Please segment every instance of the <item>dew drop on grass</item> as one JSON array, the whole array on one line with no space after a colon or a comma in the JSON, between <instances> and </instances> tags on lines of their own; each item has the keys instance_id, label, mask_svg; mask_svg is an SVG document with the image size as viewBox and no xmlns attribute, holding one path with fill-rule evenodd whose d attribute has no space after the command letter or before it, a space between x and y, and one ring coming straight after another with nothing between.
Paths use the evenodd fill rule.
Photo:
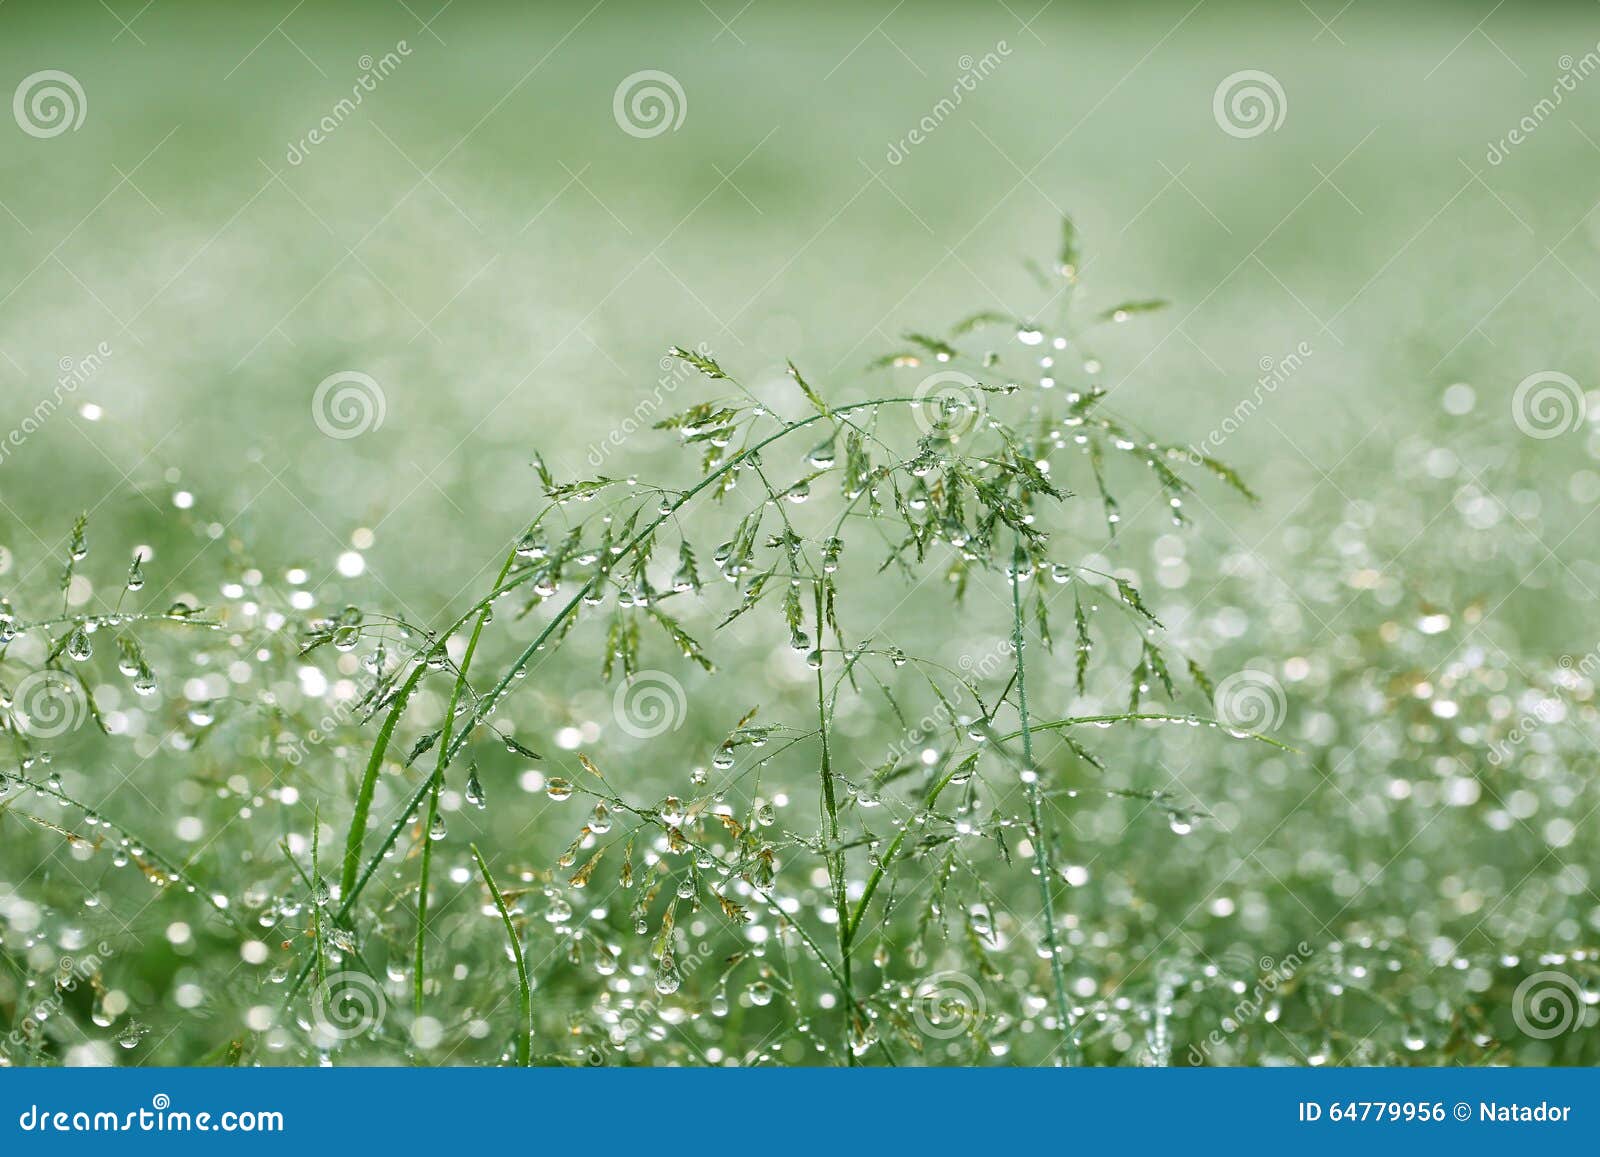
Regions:
<instances>
[{"instance_id":1,"label":"dew drop on grass","mask_svg":"<svg viewBox=\"0 0 1600 1157\"><path fill-rule=\"evenodd\" d=\"M430 841L439 841L445 838L447 834L447 826L443 815L436 815L433 819L428 833Z\"/></svg>"},{"instance_id":2,"label":"dew drop on grass","mask_svg":"<svg viewBox=\"0 0 1600 1157\"><path fill-rule=\"evenodd\" d=\"M487 799L475 765L470 771L464 790L464 797L467 802L475 807L482 809L486 807Z\"/></svg>"},{"instance_id":3,"label":"dew drop on grass","mask_svg":"<svg viewBox=\"0 0 1600 1157\"><path fill-rule=\"evenodd\" d=\"M565 801L572 796L574 789L571 782L563 778L557 777L550 779L546 786L546 794L552 800L558 802Z\"/></svg>"}]
</instances>

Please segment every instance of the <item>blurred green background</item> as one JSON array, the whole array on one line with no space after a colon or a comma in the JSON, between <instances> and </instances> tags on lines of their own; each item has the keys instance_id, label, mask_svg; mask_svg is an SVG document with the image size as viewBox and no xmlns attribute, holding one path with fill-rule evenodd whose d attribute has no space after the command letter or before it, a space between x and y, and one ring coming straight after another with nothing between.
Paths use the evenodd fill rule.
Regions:
<instances>
[{"instance_id":1,"label":"blurred green background","mask_svg":"<svg viewBox=\"0 0 1600 1157\"><path fill-rule=\"evenodd\" d=\"M535 451L562 477L650 471L672 458L671 441L640 433L595 456L657 386L665 347L704 343L760 395L779 394L788 357L834 397L860 397L884 379L865 368L907 329L936 330L980 307L1026 316L1041 297L1024 261L1050 260L1062 215L1078 223L1090 305L1161 296L1171 307L1095 339L1112 405L1172 442L1200 442L1257 391L1263 368L1299 351L1300 363L1216 449L1263 497L1254 507L1204 491L1189 546L1135 524L1115 561L1139 569L1222 672L1267 666L1288 684L1300 761L1149 741L1230 824L1181 845L1089 821L1082 830L1136 886L1109 885L1091 902L1138 926L1094 945L1140 964L1226 882L1246 923L1244 956L1284 953L1302 935L1405 934L1423 957L1594 943L1592 686L1526 750L1548 761L1542 782L1515 782L1485 761L1486 746L1565 670L1594 649L1596 436L1581 418L1558 438L1528 437L1513 419L1513 391L1536 372L1596 381L1593 321L1600 296L1600 79L1583 74L1547 114L1538 105L1600 49L1600 14L1591 4L1024 4L504 3L43 4L12 0L0 7L0 75L6 91L43 68L71 73L87 101L82 127L48 138L0 132L0 434L21 424L63 372L104 345L103 366L0 463L0 584L47 585L75 513L90 509L98 542L149 545L159 596L209 603L247 566L281 605L298 566L322 613L353 600L437 624L465 606L540 502ZM383 392L383 423L349 440L323 436L313 414L317 384L346 370L369 376ZM642 69L668 72L682 90L678 127L646 138L624 131L613 110L619 84ZM1242 69L1269 73L1282 89L1281 124L1253 136L1225 132L1213 107L1219 84ZM903 636L960 641L937 599L896 613ZM535 729L602 713L607 693L544 705ZM1464 686L1454 724L1426 711L1438 670ZM388 52L395 61L352 111L337 106ZM1413 1015L1449 1025L1448 998L1424 989ZM1308 1028L1293 1050L1262 1045L1299 1064L1327 1038ZM1407 777L1423 781L1425 813L1406 812ZM1525 1055L1581 1058L1572 1037ZM365 574L338 574L338 557L355 548Z\"/></svg>"},{"instance_id":2,"label":"blurred green background","mask_svg":"<svg viewBox=\"0 0 1600 1157\"><path fill-rule=\"evenodd\" d=\"M1273 360L1307 341L1316 354L1227 451L1269 494L1258 527L1272 528L1329 472L1348 491L1406 438L1451 431L1440 396L1457 379L1498 419L1516 382L1536 370L1594 371L1584 326L1596 301L1596 88L1586 85L1498 167L1485 155L1554 85L1561 59L1594 50L1600 25L1585 6L1335 5L1001 5L636 5L155 5L124 10L11 2L0 57L7 78L58 67L81 79L89 106L82 129L45 141L9 133L0 160L6 275L0 317L0 376L15 411L103 340L115 354L82 395L106 410L97 428L71 415L4 464L8 516L53 539L73 513L133 484L164 500L163 471L177 467L203 508L260 544L321 557L356 526L378 526L372 569L402 598L454 593L524 514L532 446L571 472L653 383L663 347L703 341L754 380L773 375L789 355L834 389L854 390L864 364L909 326L929 327L991 302L1025 313L1031 288L1019 259L1048 253L1058 216L1070 212L1086 238L1090 295L1168 297L1175 306L1104 352L1108 387L1186 441L1211 430ZM373 375L388 400L382 429L346 444L322 438L307 418L316 383L342 369ZM1287 100L1282 127L1248 140L1218 131L1211 100L1221 78L1248 67L1279 77ZM642 68L671 72L687 98L681 128L646 140L617 129L612 90ZM411 52L300 165L285 159L377 59L405 40ZM978 60L1004 42L1010 53L900 165L885 157ZM1511 443L1559 485L1573 440L1559 446ZM407 548L420 527L446 548L416 569ZM139 519L144 504L123 494L114 509Z\"/></svg>"}]
</instances>

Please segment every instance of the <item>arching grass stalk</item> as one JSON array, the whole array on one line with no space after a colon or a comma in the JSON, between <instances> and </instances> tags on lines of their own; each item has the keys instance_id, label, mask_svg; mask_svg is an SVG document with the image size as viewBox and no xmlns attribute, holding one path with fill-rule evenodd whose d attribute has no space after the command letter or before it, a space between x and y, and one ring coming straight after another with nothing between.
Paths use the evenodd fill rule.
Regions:
<instances>
[{"instance_id":1,"label":"arching grass stalk","mask_svg":"<svg viewBox=\"0 0 1600 1157\"><path fill-rule=\"evenodd\" d=\"M661 527L669 522L695 497L774 443L813 424L849 413L892 405L915 405L922 400L913 396L898 396L843 405L784 424L783 428L759 440L732 456L687 490L631 538L616 555L612 569L629 557ZM468 739L475 728L496 706L518 675L542 648L547 640L600 584L605 574L596 572L560 609L549 624L521 653L491 690L477 704L466 726L461 729L450 749L451 758Z\"/></svg>"},{"instance_id":2,"label":"arching grass stalk","mask_svg":"<svg viewBox=\"0 0 1600 1157\"><path fill-rule=\"evenodd\" d=\"M360 865L366 825L381 765L402 714L427 670L425 658L446 644L448 638L507 591L531 577L531 572L503 584L496 582L494 590L459 619L433 643L415 655L416 666L396 694L377 735L360 785L346 847L338 921L347 920L357 901L414 814L432 790L432 777L422 782L363 869ZM848 404L789 423L740 451L683 493L621 547L612 565L625 561L697 496L768 446L825 418L892 405L914 405L920 400L908 395ZM440 744L445 768L518 676L604 579L597 572L566 602L521 653L487 695L478 700L470 717L449 742ZM286 993L286 1003L299 992L310 969L304 964Z\"/></svg>"},{"instance_id":3,"label":"arching grass stalk","mask_svg":"<svg viewBox=\"0 0 1600 1157\"><path fill-rule=\"evenodd\" d=\"M1050 957L1052 979L1062 1038L1062 1053L1067 1064L1076 1065L1080 1058L1071 1020L1064 970L1055 922L1051 849L1051 836L1045 826L1038 772L1034 764L1026 684L1024 621L1020 589L1025 567L1031 567L1018 534L1016 540L1010 577L1013 609L1012 635L1017 701L1024 768L1023 776L1033 834L1033 857L1040 888L1046 947Z\"/></svg>"},{"instance_id":4,"label":"arching grass stalk","mask_svg":"<svg viewBox=\"0 0 1600 1157\"><path fill-rule=\"evenodd\" d=\"M447 753L462 692L467 687L468 673L484 627L493 607L485 606L479 613L460 662L445 713L436 765L431 778L428 813L425 822L419 874L413 984L414 1009L419 1016L423 1013L425 993L427 922L434 825L438 818L439 794L444 782ZM508 554L494 584L495 590L500 588L516 561L517 554L514 547Z\"/></svg>"},{"instance_id":5,"label":"arching grass stalk","mask_svg":"<svg viewBox=\"0 0 1600 1157\"><path fill-rule=\"evenodd\" d=\"M847 995L847 1007L852 1014L865 1019L866 1013L844 979L838 967L816 941L797 920L787 919L786 926L791 928L828 974ZM605 796L606 800L617 809L651 823L661 824L659 814L631 805L618 796ZM684 844L697 853L707 856L715 863L732 871L733 867L711 849L684 836ZM894 1052L880 1035L874 1043L890 1064L896 1064ZM769 888L763 898L765 902L772 903L776 899Z\"/></svg>"},{"instance_id":6,"label":"arching grass stalk","mask_svg":"<svg viewBox=\"0 0 1600 1157\"><path fill-rule=\"evenodd\" d=\"M855 1009L852 981L852 961L846 885L845 852L839 847L840 831L829 735L829 716L826 699L822 638L825 625L821 583L814 585L818 647L815 676L819 735L821 743L820 770L825 825L824 838L824 857L836 911L842 992L846 1009ZM856 1062L856 1039L865 1039L870 1026L866 1024L852 1025L856 1013L852 1012L846 1021L846 1055L851 1066Z\"/></svg>"},{"instance_id":7,"label":"arching grass stalk","mask_svg":"<svg viewBox=\"0 0 1600 1157\"><path fill-rule=\"evenodd\" d=\"M514 1043L516 1062L521 1068L531 1065L531 1049L533 1032L531 986L524 953L519 936L504 899L477 845L473 843L469 847L504 925L518 975L520 1011L520 1024Z\"/></svg>"}]
</instances>

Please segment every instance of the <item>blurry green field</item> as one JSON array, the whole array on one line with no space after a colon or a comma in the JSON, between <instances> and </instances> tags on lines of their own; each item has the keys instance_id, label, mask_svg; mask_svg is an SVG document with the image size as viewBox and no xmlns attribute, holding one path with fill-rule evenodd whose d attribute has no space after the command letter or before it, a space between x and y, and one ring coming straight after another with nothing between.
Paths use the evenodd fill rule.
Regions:
<instances>
[{"instance_id":1,"label":"blurry green field","mask_svg":"<svg viewBox=\"0 0 1600 1157\"><path fill-rule=\"evenodd\" d=\"M1586 5L1084 5L936 4L444 5L49 5L13 0L0 8L0 79L60 68L84 86L82 128L44 140L0 128L0 437L20 427L71 364L98 363L67 401L0 457L0 594L45 618L75 515L88 510L92 550L73 606L114 605L131 552L144 546L148 605L229 606L230 629L198 655L174 637L159 702L120 698L127 737L62 739L53 764L67 789L238 896L297 888L277 840L304 854L316 805L337 859L372 731L338 718L336 741L289 769L282 735L318 721L324 689L293 654L294 628L351 604L440 628L472 604L543 500L534 454L560 479L678 471L670 437L633 429L717 392L663 373L666 348L704 346L764 400L793 403L787 358L832 399L865 398L900 380L868 363L979 308L1027 319L1043 296L1024 262L1050 259L1062 216L1077 222L1086 307L1157 297L1171 305L1095 336L1108 403L1163 439L1207 447L1243 474L1260 503L1203 487L1180 533L1158 507L1127 502L1125 533L1109 545L1093 502L1070 539L1078 558L1136 573L1156 611L1220 675L1261 668L1287 691L1286 753L1180 727L1095 734L1111 782L1176 791L1211 818L1185 838L1125 798L1068 808L1060 834L1088 882L1071 888L1073 992L1105 1028L1085 1047L1097 1063L1138 1063L1154 1009L1180 1000L1169 1047L1177 1064L1298 944L1312 960L1281 1020L1255 1015L1208 1063L1592 1063L1600 913L1593 671L1598 436L1587 422L1555 439L1527 437L1512 419L1517 383L1544 371L1593 387L1600 280L1600 79L1580 78L1548 117L1534 109L1600 40L1600 18ZM217 1061L238 1038L248 1060L283 1064L315 1055L292 1022L251 1020L281 996L278 957L237 981L238 941L176 895L151 906L105 862L17 815L0 813L0 1028L21 1022L53 928L119 944L105 981L151 1033L129 1055L146 1064ZM618 754L645 795L679 790L749 705L805 706L806 676L776 633L740 625L724 633L716 678L682 672L692 726L641 746L615 734L596 631L519 690L503 714L560 775L566 727ZM494 1061L503 1039L472 1025L506 996L508 966L462 838L442 843L440 955L467 970L439 996L445 1045L411 1027L363 1044L363 1060ZM947 661L985 653L1009 628L986 590L970 612L875 581L852 626ZM838 1062L799 1035L764 1037L769 1006L736 982L730 1028L672 1029L618 1060ZM582 821L517 788L520 763L484 757L483 778L507 805L450 817L531 869L547 870ZM184 687L226 673L241 702L269 690L284 716L182 751ZM1212 107L1219 81L1246 68L1273 74L1286 94L1282 125L1247 139L1222 132ZM684 91L682 126L646 139L622 131L612 109L619 81L646 68L672 74ZM590 1037L559 1035L596 997L559 959L540 979L537 1044L545 1059L583 1061ZM383 391L382 424L350 439L324 437L313 417L317 384L346 370L368 375ZM1577 976L1579 1030L1543 1038L1512 1023L1513 989L1544 966ZM922 1059L1035 1063L1053 1059L1024 1007L988 1038ZM1040 658L1039 687L1063 707L1122 706L1126 667L1076 699L1067 654ZM842 716L854 769L874 765L903 729L877 701ZM116 1032L78 1008L34 1064ZM403 946L410 856L403 845L385 918ZM395 64L351 112L335 108L386 52ZM532 636L502 613L495 672ZM286 616L278 642L260 642L244 602ZM996 64L948 112L935 111L986 53ZM715 984L708 970L681 990L696 1024ZM1018 989L1040 982L1029 951L1003 966ZM1021 860L997 874L1008 897L1034 888ZM404 960L393 957L391 1004L410 1015ZM273 783L294 783L298 805L250 803ZM1295 367L1262 396L1258 379L1293 354ZM441 715L448 687L427 692L420 715ZM795 993L820 1025L838 1010ZM1535 114L1525 143L1490 151ZM381 789L391 812L416 778ZM935 950L902 978L939 971Z\"/></svg>"}]
</instances>

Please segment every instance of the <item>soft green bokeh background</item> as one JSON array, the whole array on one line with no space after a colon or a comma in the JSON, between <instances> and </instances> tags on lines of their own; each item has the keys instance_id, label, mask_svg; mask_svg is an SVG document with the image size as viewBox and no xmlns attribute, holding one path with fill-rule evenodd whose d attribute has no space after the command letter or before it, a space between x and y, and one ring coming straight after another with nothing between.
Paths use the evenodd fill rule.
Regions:
<instances>
[{"instance_id":1,"label":"soft green bokeh background","mask_svg":"<svg viewBox=\"0 0 1600 1157\"><path fill-rule=\"evenodd\" d=\"M1092 256L1085 278L1095 298L1164 295L1176 305L1105 354L1108 386L1181 440L1203 436L1255 382L1258 361L1309 342L1316 356L1227 453L1268 484L1260 528L1272 527L1330 469L1348 490L1405 437L1438 429L1442 388L1464 378L1498 419L1516 382L1537 369L1594 370L1583 327L1595 304L1595 125L1600 92L1585 86L1498 168L1484 154L1554 85L1559 57L1592 50L1600 23L1581 5L1470 12L1454 5L1324 6L1328 31L1301 5L1050 5L1024 28L1005 4L751 7L664 6L450 6L438 15L414 5L153 5L125 31L104 9L10 2L0 55L7 79L52 66L81 78L90 108L82 130L46 141L8 134L0 177L6 270L0 332L6 398L18 413L54 379L57 360L111 344L110 368L82 392L107 410L100 428L62 420L4 466L9 513L50 541L74 510L99 503L127 477L161 497L160 472L175 465L213 516L315 558L355 526L381 524L373 566L396 593L454 591L525 509L531 446L572 470L653 382L664 345L703 341L755 379L793 355L815 376L844 391L893 336L995 301L1024 312L1033 298L1018 258L1046 252L1061 211L1077 218ZM383 430L346 445L320 438L307 417L315 383L342 368L377 377L389 400ZM685 87L688 112L679 131L642 141L617 130L610 97L620 78L645 67L669 70ZM1211 117L1220 78L1245 67L1269 70L1285 85L1288 114L1281 129L1246 141L1223 135ZM363 54L381 55L405 39L413 54L300 166L285 151L350 91ZM962 55L981 57L1004 41L1011 54L902 165L885 155L956 84ZM1566 446L1510 442L1560 484ZM424 572L410 565L419 528L442 544ZM11 549L30 554L31 535L13 528Z\"/></svg>"},{"instance_id":2,"label":"soft green bokeh background","mask_svg":"<svg viewBox=\"0 0 1600 1157\"><path fill-rule=\"evenodd\" d=\"M1082 956L1087 972L1134 977L1161 946L1218 949L1234 928L1205 904L1225 882L1238 898L1246 957L1284 954L1299 937L1404 929L1424 956L1566 947L1594 942L1592 709L1588 698L1529 747L1554 762L1543 784L1511 782L1485 762L1485 734L1523 709L1516 693L1596 646L1591 588L1600 588L1588 518L1600 493L1590 426L1536 440L1513 424L1512 390L1541 370L1596 381L1593 321L1600 298L1600 79L1587 78L1499 164L1486 155L1600 39L1593 5L1055 4L700 4L150 4L62 5L10 1L0 8L3 90L45 67L70 71L88 95L83 128L45 141L0 127L0 434L21 422L71 360L109 344L105 369L0 465L5 588L45 583L75 513L90 509L96 545L151 544L152 595L218 602L221 578L253 561L279 599L288 568L307 567L322 611L355 601L437 624L464 605L539 503L534 450L563 478L594 473L590 453L655 390L664 348L703 342L758 392L780 397L786 356L836 398L881 387L863 368L908 329L936 330L979 307L1026 315L1040 297L1022 260L1050 257L1063 213L1079 224L1090 305L1158 295L1173 305L1096 341L1112 405L1173 442L1200 441L1253 392L1263 363L1306 345L1312 354L1219 451L1263 496L1254 508L1207 490L1191 508L1201 530L1179 575L1159 524L1136 527L1116 563L1142 569L1221 672L1309 657L1284 737L1309 749L1304 762L1154 739L1118 775L1159 788L1158 764L1233 823L1183 842L1100 816L1074 833L1099 862L1084 925L1110 932ZM345 369L372 375L387 401L383 426L350 441L319 434L310 399L320 380ZM621 131L611 109L618 82L643 68L671 72L687 95L682 127L648 140ZM1271 72L1287 95L1282 126L1247 140L1224 134L1213 117L1213 91L1241 69ZM1502 679L1462 706L1465 735L1436 751L1435 719L1406 714L1412 685L1452 662ZM885 620L897 637L969 649L997 631L990 600L960 620L936 597ZM298 165L285 154L400 40L410 55ZM603 715L610 692L562 683L517 718L545 747L557 721ZM955 86L966 57L1005 57L901 164L886 156ZM750 631L732 669L790 694L769 632ZM711 710L670 752L706 751L743 705L689 683ZM674 459L668 442L637 433L602 468L648 474ZM1249 1054L1301 1062L1329 1037L1309 1029ZM1542 800L1505 829L1479 820L1522 785ZM341 579L333 563L361 531L373 532L362 579ZM1483 780L1481 805L1433 809L1461 776ZM127 812L160 815L167 795L116 788ZM1571 1037L1518 1056L1591 1060ZM1433 1029L1450 1020L1424 990L1410 1011ZM1442 638L1415 636L1418 612L1450 616ZM1393 784L1411 775L1430 789L1413 812ZM195 1059L181 1035L159 1059ZM1456 1058L1432 1032L1424 1059ZM572 825L539 836L558 850Z\"/></svg>"}]
</instances>

